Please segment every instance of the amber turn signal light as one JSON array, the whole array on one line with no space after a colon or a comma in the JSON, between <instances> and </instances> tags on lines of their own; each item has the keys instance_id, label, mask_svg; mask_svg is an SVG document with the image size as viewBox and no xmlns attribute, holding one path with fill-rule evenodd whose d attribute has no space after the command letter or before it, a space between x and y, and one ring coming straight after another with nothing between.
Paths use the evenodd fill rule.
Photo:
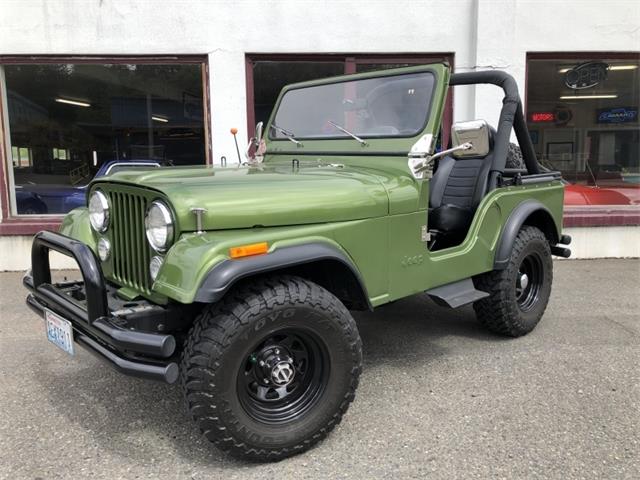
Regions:
<instances>
[{"instance_id":1,"label":"amber turn signal light","mask_svg":"<svg viewBox=\"0 0 640 480\"><path fill-rule=\"evenodd\" d=\"M229 254L232 259L235 259L250 256L260 255L268 253L268 246L267 242L258 243L232 247L229 250Z\"/></svg>"}]
</instances>

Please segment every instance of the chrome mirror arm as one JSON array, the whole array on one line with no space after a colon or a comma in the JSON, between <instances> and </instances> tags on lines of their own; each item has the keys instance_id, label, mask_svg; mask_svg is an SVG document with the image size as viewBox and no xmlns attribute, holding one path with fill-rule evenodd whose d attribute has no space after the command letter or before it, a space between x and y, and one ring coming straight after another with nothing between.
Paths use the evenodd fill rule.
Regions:
<instances>
[{"instance_id":1,"label":"chrome mirror arm","mask_svg":"<svg viewBox=\"0 0 640 480\"><path fill-rule=\"evenodd\" d=\"M449 149L443 150L433 155L428 157L428 161L432 163L436 160L449 154L459 151L463 151L471 149L474 145L470 142L467 142L460 145L453 147Z\"/></svg>"},{"instance_id":2,"label":"chrome mirror arm","mask_svg":"<svg viewBox=\"0 0 640 480\"><path fill-rule=\"evenodd\" d=\"M470 150L473 146L472 142L467 142L449 149L443 150L432 155L418 154L420 155L410 154L408 164L412 174L417 179L423 179L425 171L430 171L433 167L434 161L447 155L459 151Z\"/></svg>"}]
</instances>

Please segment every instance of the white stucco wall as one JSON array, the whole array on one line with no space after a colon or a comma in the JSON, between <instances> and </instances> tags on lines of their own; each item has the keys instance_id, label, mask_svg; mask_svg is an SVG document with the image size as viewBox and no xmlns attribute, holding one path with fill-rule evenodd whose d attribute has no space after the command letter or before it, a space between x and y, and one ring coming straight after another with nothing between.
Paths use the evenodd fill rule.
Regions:
<instances>
[{"instance_id":1,"label":"white stucco wall","mask_svg":"<svg viewBox=\"0 0 640 480\"><path fill-rule=\"evenodd\" d=\"M420 2L416 1L375 1L362 2L286 0L277 2L247 0L235 2L205 1L171 2L94 0L14 1L3 0L0 15L4 18L20 18L21 22L10 22L0 30L0 53L29 54L208 54L211 83L211 103L213 159L217 162L222 155L235 159L235 148L229 130L232 125L239 128L238 140L246 144L246 116L245 53L434 52L456 52L461 62L468 66L471 40L473 0ZM468 108L468 103L461 98L459 104ZM461 110L463 116L472 112ZM453 24L457 28L442 28Z\"/></svg>"},{"instance_id":2,"label":"white stucco wall","mask_svg":"<svg viewBox=\"0 0 640 480\"><path fill-rule=\"evenodd\" d=\"M52 54L71 55L94 54L207 54L209 59L211 103L211 130L213 158L216 163L222 155L234 159L235 149L229 127L239 127L239 141L246 144L246 93L244 57L246 53L409 53L455 52L456 71L492 68L504 69L516 77L522 93L525 85L526 52L547 51L640 51L640 1L634 0L414 0L284 0L192 1L110 0L0 0L0 54ZM501 93L496 87L459 87L455 94L454 117L459 120L483 118L495 124L501 105ZM7 241L0 237L0 269L6 268Z\"/></svg>"},{"instance_id":3,"label":"white stucco wall","mask_svg":"<svg viewBox=\"0 0 640 480\"><path fill-rule=\"evenodd\" d=\"M338 0L224 1L78 0L1 0L0 18L20 20L3 22L0 32L0 54L208 54L210 64L213 159L218 160L222 154L232 159L235 150L229 128L235 126L240 129L239 140L246 141L246 95L244 53L395 53L454 52L457 71L468 71L477 67L505 69L515 76L522 91L524 86L526 51L627 51L640 49L640 2L633 0L441 0L354 0L347 2ZM458 119L481 117L495 123L500 107L500 92L492 87L466 87L457 90L454 115Z\"/></svg>"}]
</instances>

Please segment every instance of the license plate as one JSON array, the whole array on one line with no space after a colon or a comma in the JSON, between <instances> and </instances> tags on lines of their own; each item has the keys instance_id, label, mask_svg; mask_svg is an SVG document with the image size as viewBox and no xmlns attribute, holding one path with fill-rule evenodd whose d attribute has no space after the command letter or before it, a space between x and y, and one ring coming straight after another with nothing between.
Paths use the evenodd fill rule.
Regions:
<instances>
[{"instance_id":1,"label":"license plate","mask_svg":"<svg viewBox=\"0 0 640 480\"><path fill-rule=\"evenodd\" d=\"M48 340L55 345L70 355L74 355L74 345L72 325L69 321L64 319L50 310L45 310L45 326Z\"/></svg>"}]
</instances>

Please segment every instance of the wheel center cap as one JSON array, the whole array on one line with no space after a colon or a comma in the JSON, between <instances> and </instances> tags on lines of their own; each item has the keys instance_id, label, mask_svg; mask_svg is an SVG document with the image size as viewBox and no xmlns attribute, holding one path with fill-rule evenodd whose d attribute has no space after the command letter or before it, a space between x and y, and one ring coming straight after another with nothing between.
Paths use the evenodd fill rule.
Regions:
<instances>
[{"instance_id":1,"label":"wheel center cap","mask_svg":"<svg viewBox=\"0 0 640 480\"><path fill-rule=\"evenodd\" d=\"M529 283L529 279L527 274L522 272L519 278L519 285L522 290L525 290L527 287Z\"/></svg>"},{"instance_id":2,"label":"wheel center cap","mask_svg":"<svg viewBox=\"0 0 640 480\"><path fill-rule=\"evenodd\" d=\"M287 361L280 361L272 368L271 373L271 378L274 383L279 386L285 386L289 384L293 379L295 375L295 370L291 362Z\"/></svg>"}]
</instances>

